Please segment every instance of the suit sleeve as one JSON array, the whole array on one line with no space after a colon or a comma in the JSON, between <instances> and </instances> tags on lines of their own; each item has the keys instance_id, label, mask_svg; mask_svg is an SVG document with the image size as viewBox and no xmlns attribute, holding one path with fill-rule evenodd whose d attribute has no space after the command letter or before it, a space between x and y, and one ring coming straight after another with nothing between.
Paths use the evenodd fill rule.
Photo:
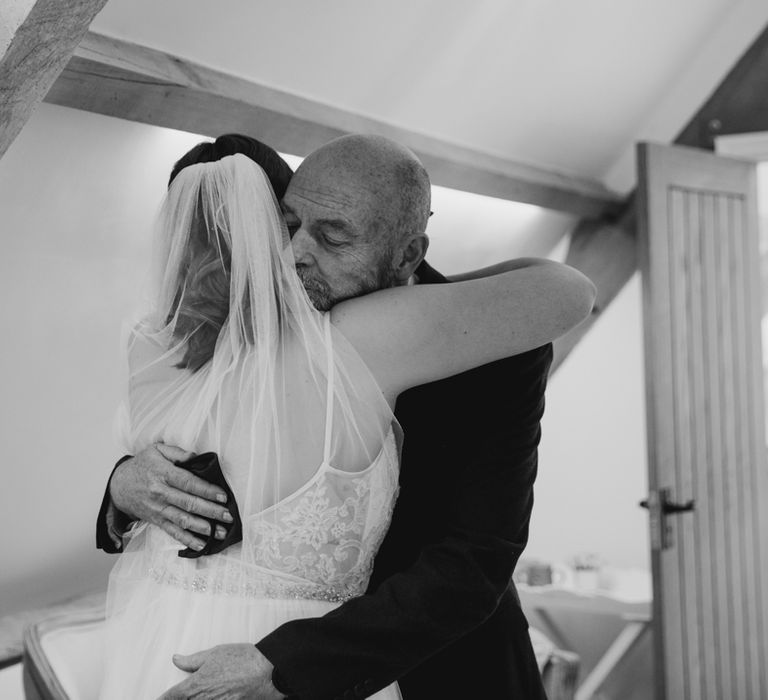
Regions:
<instances>
[{"instance_id":1,"label":"suit sleeve","mask_svg":"<svg viewBox=\"0 0 768 700\"><path fill-rule=\"evenodd\" d=\"M109 488L112 476L117 467L132 457L127 454L116 463L107 482L103 498L96 522L96 547L107 553L118 553L122 551L116 547L111 537L110 532L121 536L127 530L131 520L127 515L115 507L111 500Z\"/></svg>"},{"instance_id":2,"label":"suit sleeve","mask_svg":"<svg viewBox=\"0 0 768 700\"><path fill-rule=\"evenodd\" d=\"M323 617L292 621L282 625L255 645L278 669L283 684L302 700L324 700L328 698L366 697L391 683L483 622L493 613L508 587L517 561L527 542L536 470L536 457L547 375L552 356L551 345L531 353L512 367L525 378L514 383L515 392L500 404L505 410L485 410L475 425L483 424L482 436L474 444L464 469L450 476L452 501L447 508L449 524L442 539L424 548L414 564L382 581L375 591L349 601ZM478 398L485 392L501 390L496 386L478 386ZM465 410L479 411L476 405Z\"/></svg>"}]
</instances>

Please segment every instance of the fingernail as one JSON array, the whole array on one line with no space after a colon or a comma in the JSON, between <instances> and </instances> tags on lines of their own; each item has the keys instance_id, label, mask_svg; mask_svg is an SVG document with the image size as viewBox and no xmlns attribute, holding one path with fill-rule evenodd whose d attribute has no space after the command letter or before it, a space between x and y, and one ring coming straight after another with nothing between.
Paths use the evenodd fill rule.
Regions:
<instances>
[{"instance_id":1,"label":"fingernail","mask_svg":"<svg viewBox=\"0 0 768 700\"><path fill-rule=\"evenodd\" d=\"M220 493L216 495L216 500L221 503L226 503L227 499L227 498L226 494Z\"/></svg>"},{"instance_id":2,"label":"fingernail","mask_svg":"<svg viewBox=\"0 0 768 700\"><path fill-rule=\"evenodd\" d=\"M229 511L225 510L222 515L222 519L226 522L232 523L233 522L233 518Z\"/></svg>"},{"instance_id":3,"label":"fingernail","mask_svg":"<svg viewBox=\"0 0 768 700\"><path fill-rule=\"evenodd\" d=\"M219 539L223 540L226 536L226 532L224 528L220 526L216 526L216 538Z\"/></svg>"},{"instance_id":4,"label":"fingernail","mask_svg":"<svg viewBox=\"0 0 768 700\"><path fill-rule=\"evenodd\" d=\"M199 551L203 549L205 545L203 544L205 543L197 542L198 541L194 542L192 546L195 550Z\"/></svg>"}]
</instances>

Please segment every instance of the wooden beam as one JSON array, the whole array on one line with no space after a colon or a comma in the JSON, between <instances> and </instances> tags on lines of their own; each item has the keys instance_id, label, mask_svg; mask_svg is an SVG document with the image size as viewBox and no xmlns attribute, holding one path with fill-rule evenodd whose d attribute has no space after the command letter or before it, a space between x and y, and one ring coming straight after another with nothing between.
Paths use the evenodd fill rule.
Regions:
<instances>
[{"instance_id":1,"label":"wooden beam","mask_svg":"<svg viewBox=\"0 0 768 700\"><path fill-rule=\"evenodd\" d=\"M720 135L768 131L768 27L766 27L690 121L674 140L675 144L714 150L714 139Z\"/></svg>"},{"instance_id":2,"label":"wooden beam","mask_svg":"<svg viewBox=\"0 0 768 700\"><path fill-rule=\"evenodd\" d=\"M768 130L768 27L766 27L675 139L675 144L713 150L715 136ZM552 371L559 367L565 359L635 272L637 266L634 196L630 194L624 211L619 217L605 216L598 222L582 221L574 233L566 262L588 275L598 287L596 307L591 317L556 343Z\"/></svg>"},{"instance_id":3,"label":"wooden beam","mask_svg":"<svg viewBox=\"0 0 768 700\"><path fill-rule=\"evenodd\" d=\"M571 241L565 262L588 276L597 288L596 302L590 317L557 341L554 346L554 355L551 373L556 370L579 342L590 330L599 317L621 290L637 269L634 201L626 206L624 213L612 221L581 220L571 235Z\"/></svg>"},{"instance_id":4,"label":"wooden beam","mask_svg":"<svg viewBox=\"0 0 768 700\"><path fill-rule=\"evenodd\" d=\"M346 133L372 133L387 136L408 146L419 155L435 184L500 198L523 202L587 217L596 217L620 203L620 198L598 183L515 162L469 149L223 73L159 51L89 32L70 62L45 98L47 102L140 122L211 136L233 131L251 134L284 152L303 156L330 140Z\"/></svg>"},{"instance_id":5,"label":"wooden beam","mask_svg":"<svg viewBox=\"0 0 768 700\"><path fill-rule=\"evenodd\" d=\"M27 0L26 6L22 3L6 4L0 12L0 25L12 34L2 37L0 61L0 158L21 130L37 105L57 78L86 32L92 20L108 0Z\"/></svg>"}]
</instances>

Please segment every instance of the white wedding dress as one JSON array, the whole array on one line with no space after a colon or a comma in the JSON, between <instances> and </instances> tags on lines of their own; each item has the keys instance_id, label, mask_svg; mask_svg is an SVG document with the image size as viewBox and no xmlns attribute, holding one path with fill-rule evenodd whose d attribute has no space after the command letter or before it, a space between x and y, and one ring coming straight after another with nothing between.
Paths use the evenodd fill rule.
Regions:
<instances>
[{"instance_id":1,"label":"white wedding dress","mask_svg":"<svg viewBox=\"0 0 768 700\"><path fill-rule=\"evenodd\" d=\"M261 173L245 158L235 155L190 174L191 190L171 190L162 229L171 242L164 248L158 321L134 327L128 343L129 384L121 424L126 449L133 453L159 440L199 453L215 451L237 502L243 523L243 540L218 554L189 559L177 556L182 546L154 525L136 526L109 579L104 670L100 697L104 700L151 700L189 676L172 665L172 655L197 652L222 643L254 643L287 621L325 614L366 590L376 552L388 527L397 492L399 456L399 428L378 386L353 348L330 324L329 316L314 311L296 277L283 230ZM189 201L198 201L207 184L213 192L210 210L228 217L223 229L232 251L232 300L247 299L242 305L234 302L211 361L196 372L177 367L184 351L165 324L179 298L179 277L190 221L178 219ZM267 200L256 222L250 209L233 210L257 196ZM372 696L380 700L401 698L395 683ZM264 228L277 230L276 241L263 245ZM223 178L222 192L210 186L210 179ZM238 238L248 239L245 249L238 250Z\"/></svg>"}]
</instances>

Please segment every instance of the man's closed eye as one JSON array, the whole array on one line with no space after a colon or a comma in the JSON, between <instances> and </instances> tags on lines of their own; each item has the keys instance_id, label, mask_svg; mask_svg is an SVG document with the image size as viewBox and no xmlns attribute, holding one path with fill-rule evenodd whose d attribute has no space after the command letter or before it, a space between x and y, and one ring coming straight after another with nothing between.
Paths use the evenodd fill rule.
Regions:
<instances>
[{"instance_id":1,"label":"man's closed eye","mask_svg":"<svg viewBox=\"0 0 768 700\"><path fill-rule=\"evenodd\" d=\"M322 238L323 242L328 246L333 248L337 248L343 246L346 242L346 241L325 233L323 233Z\"/></svg>"}]
</instances>

